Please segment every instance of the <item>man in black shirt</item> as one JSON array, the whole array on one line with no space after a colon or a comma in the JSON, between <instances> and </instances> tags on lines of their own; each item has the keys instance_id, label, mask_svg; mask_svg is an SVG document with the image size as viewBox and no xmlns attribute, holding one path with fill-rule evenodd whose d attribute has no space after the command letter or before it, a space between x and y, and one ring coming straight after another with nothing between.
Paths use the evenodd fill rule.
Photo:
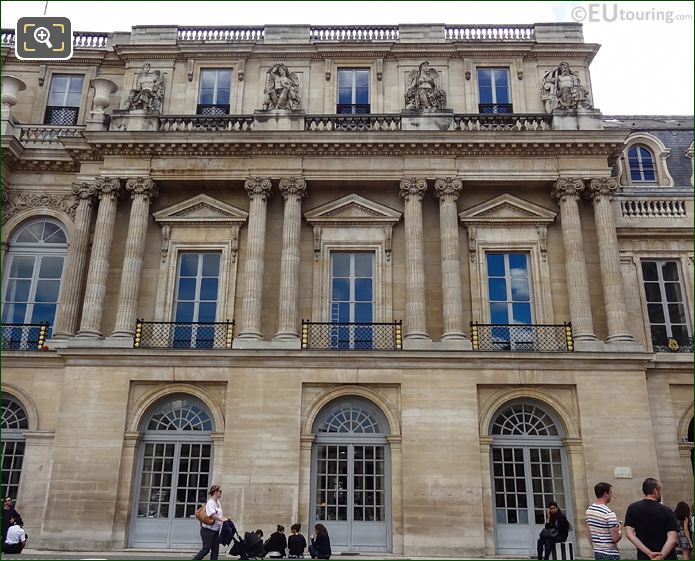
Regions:
<instances>
[{"instance_id":1,"label":"man in black shirt","mask_svg":"<svg viewBox=\"0 0 695 561\"><path fill-rule=\"evenodd\" d=\"M661 486L658 480L648 477L641 486L645 498L629 505L625 518L625 529L627 537L637 548L637 560L656 560L660 559L677 560L676 550L678 525L672 510L661 504Z\"/></svg>"}]
</instances>

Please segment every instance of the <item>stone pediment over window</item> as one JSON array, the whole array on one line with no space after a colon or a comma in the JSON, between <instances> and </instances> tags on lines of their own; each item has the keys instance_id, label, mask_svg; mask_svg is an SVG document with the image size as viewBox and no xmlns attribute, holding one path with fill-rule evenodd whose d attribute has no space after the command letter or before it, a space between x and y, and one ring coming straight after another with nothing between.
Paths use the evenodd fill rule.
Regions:
<instances>
[{"instance_id":1,"label":"stone pediment over window","mask_svg":"<svg viewBox=\"0 0 695 561\"><path fill-rule=\"evenodd\" d=\"M512 225L535 226L546 226L553 223L558 213L544 207L509 194L505 194L465 210L458 214L462 223L467 226L474 225L482 226L486 225L507 226Z\"/></svg>"},{"instance_id":2,"label":"stone pediment over window","mask_svg":"<svg viewBox=\"0 0 695 561\"><path fill-rule=\"evenodd\" d=\"M314 226L392 226L400 220L402 213L384 205L375 202L355 194L351 194L307 211L304 214L307 222Z\"/></svg>"},{"instance_id":3,"label":"stone pediment over window","mask_svg":"<svg viewBox=\"0 0 695 561\"><path fill-rule=\"evenodd\" d=\"M243 224L248 218L247 212L231 205L219 201L207 195L201 194L161 210L153 214L155 221L163 225L210 226L230 226Z\"/></svg>"}]
</instances>

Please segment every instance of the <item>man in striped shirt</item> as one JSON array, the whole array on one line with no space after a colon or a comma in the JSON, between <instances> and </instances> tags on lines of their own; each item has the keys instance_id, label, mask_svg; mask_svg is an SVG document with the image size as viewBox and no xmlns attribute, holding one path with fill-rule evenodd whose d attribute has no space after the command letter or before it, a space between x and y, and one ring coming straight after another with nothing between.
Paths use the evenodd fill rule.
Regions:
<instances>
[{"instance_id":1,"label":"man in striped shirt","mask_svg":"<svg viewBox=\"0 0 695 561\"><path fill-rule=\"evenodd\" d=\"M620 555L617 545L622 536L621 526L616 516L607 505L611 501L613 494L612 486L605 482L599 482L594 488L597 499L586 511L586 521L589 531L590 539L594 552L594 560L620 560Z\"/></svg>"}]
</instances>

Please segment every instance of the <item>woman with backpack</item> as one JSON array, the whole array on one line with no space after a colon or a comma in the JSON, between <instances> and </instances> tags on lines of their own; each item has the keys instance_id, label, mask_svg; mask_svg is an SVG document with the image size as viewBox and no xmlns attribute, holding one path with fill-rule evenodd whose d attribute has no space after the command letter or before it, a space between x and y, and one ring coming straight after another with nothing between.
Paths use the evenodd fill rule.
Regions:
<instances>
[{"instance_id":1,"label":"woman with backpack","mask_svg":"<svg viewBox=\"0 0 695 561\"><path fill-rule=\"evenodd\" d=\"M212 485L209 491L210 497L205 506L203 512L201 507L195 516L201 521L201 528L200 533L202 541L202 547L193 559L196 560L201 560L210 552L210 560L218 560L219 548L220 530L223 523L229 519L223 516L220 501L222 491L219 485Z\"/></svg>"}]
</instances>

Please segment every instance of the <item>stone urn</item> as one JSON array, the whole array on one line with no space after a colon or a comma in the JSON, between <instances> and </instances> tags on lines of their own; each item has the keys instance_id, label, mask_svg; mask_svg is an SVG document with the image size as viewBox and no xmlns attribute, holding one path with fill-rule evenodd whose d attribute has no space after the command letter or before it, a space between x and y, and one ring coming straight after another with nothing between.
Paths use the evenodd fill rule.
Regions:
<instances>
[{"instance_id":1,"label":"stone urn","mask_svg":"<svg viewBox=\"0 0 695 561\"><path fill-rule=\"evenodd\" d=\"M1 74L2 86L1 102L3 111L8 110L17 103L17 96L18 92L25 90L26 86L25 82L15 76L7 74Z\"/></svg>"},{"instance_id":2,"label":"stone urn","mask_svg":"<svg viewBox=\"0 0 695 561\"><path fill-rule=\"evenodd\" d=\"M103 78L96 78L90 81L90 87L94 87L95 93L93 100L93 108L92 113L104 113L105 109L110 105L110 97L118 90L118 86L110 80Z\"/></svg>"}]
</instances>

